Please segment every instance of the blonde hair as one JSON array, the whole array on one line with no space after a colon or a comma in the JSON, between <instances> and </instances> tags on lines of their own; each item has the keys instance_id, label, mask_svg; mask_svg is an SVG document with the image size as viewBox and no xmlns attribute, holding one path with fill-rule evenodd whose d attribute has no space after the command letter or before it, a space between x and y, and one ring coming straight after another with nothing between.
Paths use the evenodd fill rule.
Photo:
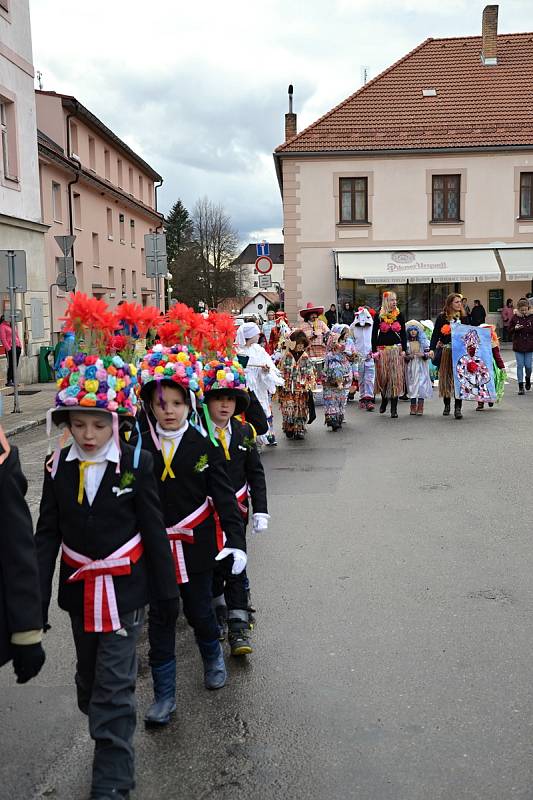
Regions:
<instances>
[{"instance_id":1,"label":"blonde hair","mask_svg":"<svg viewBox=\"0 0 533 800\"><path fill-rule=\"evenodd\" d=\"M390 304L390 300L393 299L397 300L397 296L395 292L391 291L387 291L383 293L381 309L380 313L388 314L392 309Z\"/></svg>"}]
</instances>

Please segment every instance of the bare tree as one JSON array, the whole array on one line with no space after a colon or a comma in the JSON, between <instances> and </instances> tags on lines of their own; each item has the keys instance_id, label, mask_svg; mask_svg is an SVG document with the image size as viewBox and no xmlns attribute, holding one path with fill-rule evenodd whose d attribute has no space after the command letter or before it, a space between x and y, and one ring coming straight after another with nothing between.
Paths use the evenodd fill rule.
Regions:
<instances>
[{"instance_id":1,"label":"bare tree","mask_svg":"<svg viewBox=\"0 0 533 800\"><path fill-rule=\"evenodd\" d=\"M194 238L201 253L201 275L207 301L211 307L215 307L221 299L235 293L235 275L237 268L234 262L239 242L239 237L237 232L233 227L229 216L221 204L210 201L206 196L197 201L193 209L192 218L194 229Z\"/></svg>"}]
</instances>

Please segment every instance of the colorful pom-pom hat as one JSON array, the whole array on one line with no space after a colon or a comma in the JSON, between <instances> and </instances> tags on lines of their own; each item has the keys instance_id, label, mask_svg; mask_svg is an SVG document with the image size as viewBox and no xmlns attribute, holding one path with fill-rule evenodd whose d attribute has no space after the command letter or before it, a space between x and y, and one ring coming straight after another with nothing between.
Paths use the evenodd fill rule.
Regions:
<instances>
[{"instance_id":1,"label":"colorful pom-pom hat","mask_svg":"<svg viewBox=\"0 0 533 800\"><path fill-rule=\"evenodd\" d=\"M203 364L201 354L186 345L175 345L171 347L166 347L161 344L157 344L145 353L138 366L138 380L140 388L140 396L145 406L149 405L149 399L156 385L181 386L189 395L194 409L203 399Z\"/></svg>"},{"instance_id":2,"label":"colorful pom-pom hat","mask_svg":"<svg viewBox=\"0 0 533 800\"><path fill-rule=\"evenodd\" d=\"M205 398L223 395L228 395L236 400L235 414L242 414L249 406L249 396L246 386L244 371L237 358L215 358L205 362L203 375Z\"/></svg>"}]
</instances>

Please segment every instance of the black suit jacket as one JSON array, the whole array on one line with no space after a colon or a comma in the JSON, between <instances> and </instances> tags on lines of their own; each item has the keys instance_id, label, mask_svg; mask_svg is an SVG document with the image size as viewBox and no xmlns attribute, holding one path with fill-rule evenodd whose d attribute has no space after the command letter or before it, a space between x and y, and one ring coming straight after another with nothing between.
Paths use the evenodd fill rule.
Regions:
<instances>
[{"instance_id":1,"label":"black suit jacket","mask_svg":"<svg viewBox=\"0 0 533 800\"><path fill-rule=\"evenodd\" d=\"M251 497L253 511L257 513L268 513L266 483L264 471L254 439L254 434L249 424L240 422L237 418L231 418L231 440L229 450L231 460L225 462L226 469L236 493L247 483ZM248 508L249 504L248 496L242 503Z\"/></svg>"},{"instance_id":2,"label":"black suit jacket","mask_svg":"<svg viewBox=\"0 0 533 800\"><path fill-rule=\"evenodd\" d=\"M150 435L143 434L143 447L153 454L156 481L163 513L167 527L175 525L195 511L210 497L219 516L227 541L227 546L245 550L244 526L234 493L225 468L224 455L221 448L213 446L210 440L189 425L180 442L171 462L174 478L167 476L165 480L161 480L165 467L161 452L156 449ZM194 543L182 542L188 574L213 569L215 557L219 551L217 543L215 519L212 514L194 529ZM208 467L199 472L200 459L207 459Z\"/></svg>"},{"instance_id":3,"label":"black suit jacket","mask_svg":"<svg viewBox=\"0 0 533 800\"><path fill-rule=\"evenodd\" d=\"M56 560L62 541L73 550L94 560L105 558L140 532L145 552L136 563L131 565L131 574L113 577L119 613L125 613L144 606L151 598L162 599L177 597L174 563L161 512L150 454L142 452L137 470L133 466L133 448L122 442L120 475L116 474L115 464L109 463L91 506L85 494L81 505L77 501L79 482L79 461L66 461L69 447L62 450L56 475L54 480L46 469L39 518L35 537L37 549L44 609L48 609ZM59 604L61 608L77 615L83 615L83 581L68 584L67 579L76 570L61 560L59 587ZM124 472L131 472L134 476L130 492L118 496L111 490L119 485Z\"/></svg>"},{"instance_id":4,"label":"black suit jacket","mask_svg":"<svg viewBox=\"0 0 533 800\"><path fill-rule=\"evenodd\" d=\"M12 634L30 630L37 630L42 628L41 598L31 516L25 498L28 483L21 469L17 448L12 448L6 460L0 467L0 506L1 514L0 537L0 666L11 659L10 639Z\"/></svg>"}]
</instances>

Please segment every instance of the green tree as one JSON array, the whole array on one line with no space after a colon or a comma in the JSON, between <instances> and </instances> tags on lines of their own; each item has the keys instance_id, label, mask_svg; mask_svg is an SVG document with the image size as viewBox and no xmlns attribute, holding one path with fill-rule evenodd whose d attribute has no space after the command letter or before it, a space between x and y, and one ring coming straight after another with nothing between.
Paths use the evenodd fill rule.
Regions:
<instances>
[{"instance_id":1,"label":"green tree","mask_svg":"<svg viewBox=\"0 0 533 800\"><path fill-rule=\"evenodd\" d=\"M178 260L180 255L192 242L193 226L189 213L179 198L172 208L165 222L166 230L168 264L172 272L172 265Z\"/></svg>"}]
</instances>

